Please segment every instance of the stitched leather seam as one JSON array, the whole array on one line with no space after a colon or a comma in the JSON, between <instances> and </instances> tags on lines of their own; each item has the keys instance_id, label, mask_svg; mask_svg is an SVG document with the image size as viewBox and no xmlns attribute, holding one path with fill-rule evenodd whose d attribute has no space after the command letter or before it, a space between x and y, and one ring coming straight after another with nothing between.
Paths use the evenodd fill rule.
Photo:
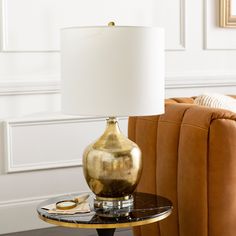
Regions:
<instances>
[{"instance_id":1,"label":"stitched leather seam","mask_svg":"<svg viewBox=\"0 0 236 236\"><path fill-rule=\"evenodd\" d=\"M201 126L190 124L186 123L182 123L182 126L184 126L196 128L203 130L208 131L209 127L206 128Z\"/></svg>"},{"instance_id":2,"label":"stitched leather seam","mask_svg":"<svg viewBox=\"0 0 236 236\"><path fill-rule=\"evenodd\" d=\"M167 123L180 125L182 122L178 122L165 120L166 121L161 120L163 121L159 121L159 123Z\"/></svg>"},{"instance_id":3,"label":"stitched leather seam","mask_svg":"<svg viewBox=\"0 0 236 236\"><path fill-rule=\"evenodd\" d=\"M158 117L159 116L154 117L157 118L155 120L151 120L147 118L144 118L138 117L138 120L143 120L151 122L156 122Z\"/></svg>"}]
</instances>

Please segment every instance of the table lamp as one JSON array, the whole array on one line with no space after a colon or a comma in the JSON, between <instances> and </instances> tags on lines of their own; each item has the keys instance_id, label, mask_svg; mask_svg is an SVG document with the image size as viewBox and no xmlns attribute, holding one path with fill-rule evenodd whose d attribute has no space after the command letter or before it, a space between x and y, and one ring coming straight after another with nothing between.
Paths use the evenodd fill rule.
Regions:
<instances>
[{"instance_id":1,"label":"table lamp","mask_svg":"<svg viewBox=\"0 0 236 236\"><path fill-rule=\"evenodd\" d=\"M85 149L83 156L83 167L84 175L89 187L95 195L94 204L95 208L112 209L132 207L133 201L132 195L137 185L141 175L142 169L141 151L137 145L122 134L118 126L117 117L158 115L164 112L164 29L153 27L117 26L111 21L107 26L81 27L62 28L61 33L62 102L62 112L71 115L107 117L107 126L100 138Z\"/></svg>"}]
</instances>

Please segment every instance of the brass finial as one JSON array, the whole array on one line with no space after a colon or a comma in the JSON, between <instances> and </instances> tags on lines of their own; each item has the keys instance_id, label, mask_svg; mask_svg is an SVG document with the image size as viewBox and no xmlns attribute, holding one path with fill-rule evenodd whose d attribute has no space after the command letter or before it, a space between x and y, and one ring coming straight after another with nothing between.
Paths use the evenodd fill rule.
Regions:
<instances>
[{"instance_id":1,"label":"brass finial","mask_svg":"<svg viewBox=\"0 0 236 236\"><path fill-rule=\"evenodd\" d=\"M114 26L115 26L115 22L109 22L108 25L109 27Z\"/></svg>"}]
</instances>

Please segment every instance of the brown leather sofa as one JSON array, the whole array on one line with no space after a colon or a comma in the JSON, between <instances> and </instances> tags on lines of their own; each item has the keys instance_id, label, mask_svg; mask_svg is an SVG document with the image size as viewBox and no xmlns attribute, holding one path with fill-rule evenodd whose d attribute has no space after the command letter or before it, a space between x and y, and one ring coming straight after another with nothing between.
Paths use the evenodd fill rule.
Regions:
<instances>
[{"instance_id":1,"label":"brown leather sofa","mask_svg":"<svg viewBox=\"0 0 236 236\"><path fill-rule=\"evenodd\" d=\"M141 179L137 189L139 191L154 193L167 197L173 202L174 209L172 215L159 223L155 223L140 227L134 228L134 235L139 236L236 236L236 114L226 110L209 108L193 105L194 98L177 98L166 100L166 109L165 114L160 116L140 117L131 117L129 120L129 137L139 145L143 154L143 171Z\"/></svg>"}]
</instances>

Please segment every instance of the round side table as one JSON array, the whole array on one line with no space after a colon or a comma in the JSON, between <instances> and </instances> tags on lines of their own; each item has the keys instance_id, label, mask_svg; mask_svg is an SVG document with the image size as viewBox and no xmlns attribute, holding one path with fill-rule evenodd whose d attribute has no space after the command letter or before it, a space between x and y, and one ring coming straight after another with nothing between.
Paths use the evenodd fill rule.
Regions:
<instances>
[{"instance_id":1,"label":"round side table","mask_svg":"<svg viewBox=\"0 0 236 236\"><path fill-rule=\"evenodd\" d=\"M171 214L172 210L172 205L171 201L163 197L157 195L145 193L137 192L133 194L134 200L134 206L129 212L124 215L122 210L115 210L103 211L101 216L96 213L93 208L93 195L90 196L89 199L91 209L91 213L80 213L72 215L53 214L49 214L46 210L42 209L43 206L51 204L57 202L61 200L70 199L73 195L67 196L62 196L57 198L53 198L43 202L38 206L37 210L39 217L44 221L56 225L65 227L78 228L92 228L96 229L99 236L113 236L116 228L120 228L138 226L156 222L161 220L167 217ZM123 216L118 216L123 214Z\"/></svg>"}]
</instances>

